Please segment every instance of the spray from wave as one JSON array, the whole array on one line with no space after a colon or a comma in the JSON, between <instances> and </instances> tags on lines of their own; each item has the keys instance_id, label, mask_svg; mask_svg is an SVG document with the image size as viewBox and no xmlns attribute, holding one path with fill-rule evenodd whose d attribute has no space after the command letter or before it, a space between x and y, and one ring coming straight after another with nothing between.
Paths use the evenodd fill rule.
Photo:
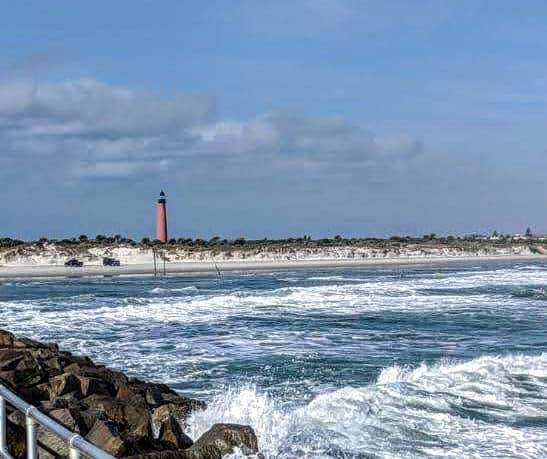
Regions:
<instances>
[{"instance_id":1,"label":"spray from wave","mask_svg":"<svg viewBox=\"0 0 547 459\"><path fill-rule=\"evenodd\" d=\"M374 384L359 388L347 387L320 395L305 406L294 407L251 386L230 389L210 402L207 411L195 413L189 421L188 434L195 438L216 422L234 422L253 425L257 433L262 453L268 458L313 457L328 458L367 457L390 458L470 457L477 458L505 457L520 458L538 458L547 455L547 353L536 356L514 355L501 357L486 356L463 363L443 362L433 366L423 365L414 369L393 366L383 370Z\"/></svg>"}]
</instances>

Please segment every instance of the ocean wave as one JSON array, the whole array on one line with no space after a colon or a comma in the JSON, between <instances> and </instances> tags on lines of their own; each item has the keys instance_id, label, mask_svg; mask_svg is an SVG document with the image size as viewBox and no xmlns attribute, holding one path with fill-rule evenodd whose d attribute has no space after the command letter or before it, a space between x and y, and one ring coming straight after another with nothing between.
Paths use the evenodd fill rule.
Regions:
<instances>
[{"instance_id":1,"label":"ocean wave","mask_svg":"<svg viewBox=\"0 0 547 459\"><path fill-rule=\"evenodd\" d=\"M175 288L170 288L158 287L152 288L149 292L149 293L154 294L168 294L172 293L189 292L197 292L198 288L195 286L185 286L187 287Z\"/></svg>"},{"instance_id":2,"label":"ocean wave","mask_svg":"<svg viewBox=\"0 0 547 459\"><path fill-rule=\"evenodd\" d=\"M230 389L210 402L207 410L195 413L189 421L188 434L195 439L215 422L234 422L253 425L257 433L261 450L267 458L317 457L324 458L372 457L385 458L429 458L434 457L457 458L469 457L478 458L502 457L523 458L538 458L547 455L547 410L547 353L538 355L485 356L462 363L443 362L430 366L424 364L416 368L390 367L383 370L374 384L360 388L346 387L319 395L305 406L293 407L252 386Z\"/></svg>"},{"instance_id":3,"label":"ocean wave","mask_svg":"<svg viewBox=\"0 0 547 459\"><path fill-rule=\"evenodd\" d=\"M542 286L534 287L522 288L517 290L512 293L513 296L519 298L526 298L538 300L547 300L547 288Z\"/></svg>"}]
</instances>

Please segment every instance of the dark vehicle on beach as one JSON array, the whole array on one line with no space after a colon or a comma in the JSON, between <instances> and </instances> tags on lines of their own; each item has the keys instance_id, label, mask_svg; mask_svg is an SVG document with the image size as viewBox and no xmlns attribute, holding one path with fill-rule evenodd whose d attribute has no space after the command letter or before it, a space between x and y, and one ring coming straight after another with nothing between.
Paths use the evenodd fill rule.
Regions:
<instances>
[{"instance_id":1,"label":"dark vehicle on beach","mask_svg":"<svg viewBox=\"0 0 547 459\"><path fill-rule=\"evenodd\" d=\"M74 258L73 258L69 260L63 264L68 267L81 267L83 266L83 262L78 260Z\"/></svg>"},{"instance_id":2,"label":"dark vehicle on beach","mask_svg":"<svg viewBox=\"0 0 547 459\"><path fill-rule=\"evenodd\" d=\"M103 260L103 266L120 266L120 260L108 257L104 257Z\"/></svg>"}]
</instances>

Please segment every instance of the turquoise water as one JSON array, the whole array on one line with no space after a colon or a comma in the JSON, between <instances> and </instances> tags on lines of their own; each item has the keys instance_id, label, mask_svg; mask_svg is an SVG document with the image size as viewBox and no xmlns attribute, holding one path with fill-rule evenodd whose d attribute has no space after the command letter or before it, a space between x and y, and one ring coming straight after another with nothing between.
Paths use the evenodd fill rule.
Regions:
<instances>
[{"instance_id":1,"label":"turquoise water","mask_svg":"<svg viewBox=\"0 0 547 459\"><path fill-rule=\"evenodd\" d=\"M229 273L219 279L214 276L151 278L98 278L45 281L9 281L0 284L0 326L35 338L58 342L63 348L91 355L94 359L139 377L167 383L183 393L208 401L209 409L192 417L188 432L195 437L219 420L249 423L256 429L261 447L267 457L371 457L394 458L448 457L509 457L530 458L547 457L547 263L470 263L355 269L333 269L267 273Z\"/></svg>"}]
</instances>

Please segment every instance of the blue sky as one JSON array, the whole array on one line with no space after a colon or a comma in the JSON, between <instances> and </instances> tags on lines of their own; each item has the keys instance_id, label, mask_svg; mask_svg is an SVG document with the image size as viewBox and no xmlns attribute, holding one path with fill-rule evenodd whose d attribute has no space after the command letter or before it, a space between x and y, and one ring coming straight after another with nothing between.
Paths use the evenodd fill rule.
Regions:
<instances>
[{"instance_id":1,"label":"blue sky","mask_svg":"<svg viewBox=\"0 0 547 459\"><path fill-rule=\"evenodd\" d=\"M546 196L547 136L545 132L547 91L547 5L538 1L357 1L349 0L265 1L204 1L4 2L0 19L0 201L0 235L27 238L120 232L137 238L153 234L155 197L162 187L168 192L171 235L179 237L280 237L306 234L359 236L427 233L522 232L528 225L538 232L547 231Z\"/></svg>"}]
</instances>

